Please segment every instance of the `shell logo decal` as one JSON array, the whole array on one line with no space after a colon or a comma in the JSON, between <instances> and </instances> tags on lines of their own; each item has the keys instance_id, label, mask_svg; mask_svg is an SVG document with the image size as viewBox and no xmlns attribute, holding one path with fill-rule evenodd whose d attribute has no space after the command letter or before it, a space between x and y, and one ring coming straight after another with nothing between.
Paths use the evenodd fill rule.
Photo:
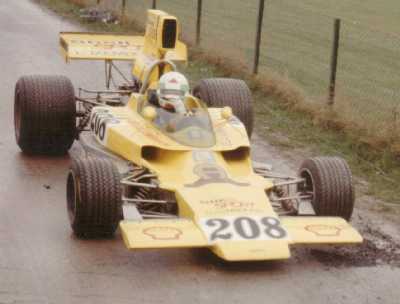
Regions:
<instances>
[{"instance_id":1,"label":"shell logo decal","mask_svg":"<svg viewBox=\"0 0 400 304\"><path fill-rule=\"evenodd\" d=\"M143 230L143 234L144 234L150 237L154 240L176 240L180 239L180 238L183 233L181 230L176 228L164 226L159 226L161 227L150 227Z\"/></svg>"},{"instance_id":2,"label":"shell logo decal","mask_svg":"<svg viewBox=\"0 0 400 304\"><path fill-rule=\"evenodd\" d=\"M313 233L317 236L339 236L342 229L341 228L336 226L322 225L309 225L305 227L305 231L306 230Z\"/></svg>"}]
</instances>

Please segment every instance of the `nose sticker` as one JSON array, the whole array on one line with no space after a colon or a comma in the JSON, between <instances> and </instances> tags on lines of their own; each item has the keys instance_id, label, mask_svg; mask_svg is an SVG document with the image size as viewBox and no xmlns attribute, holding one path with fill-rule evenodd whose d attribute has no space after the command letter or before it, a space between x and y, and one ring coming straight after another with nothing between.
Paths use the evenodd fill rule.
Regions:
<instances>
[{"instance_id":1,"label":"nose sticker","mask_svg":"<svg viewBox=\"0 0 400 304\"><path fill-rule=\"evenodd\" d=\"M191 184L186 184L185 187L200 187L207 184L220 183L226 183L231 184L236 186L240 186L244 187L250 185L247 183L243 183L237 182L229 178L225 170L221 167L215 164L209 163L204 164L200 164L194 167L193 171L200 179Z\"/></svg>"}]
</instances>

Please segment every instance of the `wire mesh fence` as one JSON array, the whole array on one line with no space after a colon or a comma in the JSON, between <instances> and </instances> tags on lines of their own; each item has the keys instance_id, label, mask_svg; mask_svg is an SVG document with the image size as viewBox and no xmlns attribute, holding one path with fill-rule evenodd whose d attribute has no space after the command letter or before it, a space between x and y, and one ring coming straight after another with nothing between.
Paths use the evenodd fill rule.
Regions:
<instances>
[{"instance_id":1,"label":"wire mesh fence","mask_svg":"<svg viewBox=\"0 0 400 304\"><path fill-rule=\"evenodd\" d=\"M395 139L400 137L400 36L365 26L352 20L346 15L346 19L342 20L337 75L337 86L335 102L332 106L343 119L353 123L375 136ZM308 101L328 105L328 98L333 31L333 17L324 15L322 6L318 4L312 6L285 0L268 0L266 4L261 37L259 69L261 74L273 72L288 79L306 92ZM201 47L209 52L228 58L233 64L240 63L252 71L256 44L257 19L260 0L220 0L216 1L202 0ZM177 16L181 22L183 38L194 45L196 40L197 8L200 0L156 0L157 8ZM144 26L146 18L146 10L152 7L153 0L81 0L92 6L98 2L105 8L120 12L125 1L125 16Z\"/></svg>"}]
</instances>

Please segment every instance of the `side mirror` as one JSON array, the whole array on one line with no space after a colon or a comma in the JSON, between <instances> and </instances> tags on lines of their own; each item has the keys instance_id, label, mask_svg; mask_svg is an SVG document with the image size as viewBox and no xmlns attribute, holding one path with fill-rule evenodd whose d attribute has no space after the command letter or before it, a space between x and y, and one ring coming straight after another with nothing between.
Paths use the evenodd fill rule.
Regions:
<instances>
[{"instance_id":1,"label":"side mirror","mask_svg":"<svg viewBox=\"0 0 400 304\"><path fill-rule=\"evenodd\" d=\"M151 122L154 121L157 116L157 113L153 106L146 106L143 111L143 116L146 120Z\"/></svg>"},{"instance_id":2,"label":"side mirror","mask_svg":"<svg viewBox=\"0 0 400 304\"><path fill-rule=\"evenodd\" d=\"M226 120L228 120L233 117L233 112L231 107L226 106L226 107L223 108L221 112L221 117Z\"/></svg>"}]
</instances>

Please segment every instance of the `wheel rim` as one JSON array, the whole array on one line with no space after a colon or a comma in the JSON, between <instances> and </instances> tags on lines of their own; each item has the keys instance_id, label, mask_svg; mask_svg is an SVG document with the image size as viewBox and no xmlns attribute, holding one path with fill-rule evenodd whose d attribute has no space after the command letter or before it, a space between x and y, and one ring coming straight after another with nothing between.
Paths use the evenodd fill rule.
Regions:
<instances>
[{"instance_id":1,"label":"wheel rim","mask_svg":"<svg viewBox=\"0 0 400 304\"><path fill-rule=\"evenodd\" d=\"M16 141L19 142L20 137L21 119L20 100L20 94L18 90L16 91L16 95L15 97L16 99L14 107L14 126Z\"/></svg>"},{"instance_id":2,"label":"wheel rim","mask_svg":"<svg viewBox=\"0 0 400 304\"><path fill-rule=\"evenodd\" d=\"M311 201L314 208L316 208L315 199L316 201L316 195L314 185L314 181L313 177L311 173L308 169L303 169L300 173L300 177L304 179L305 181L305 186L304 190L307 192L313 193L312 194L312 199Z\"/></svg>"},{"instance_id":3,"label":"wheel rim","mask_svg":"<svg viewBox=\"0 0 400 304\"><path fill-rule=\"evenodd\" d=\"M71 170L68 175L67 184L67 208L69 217L71 224L73 224L75 220L76 216L76 210L78 198L78 186L77 181L75 175Z\"/></svg>"}]
</instances>

